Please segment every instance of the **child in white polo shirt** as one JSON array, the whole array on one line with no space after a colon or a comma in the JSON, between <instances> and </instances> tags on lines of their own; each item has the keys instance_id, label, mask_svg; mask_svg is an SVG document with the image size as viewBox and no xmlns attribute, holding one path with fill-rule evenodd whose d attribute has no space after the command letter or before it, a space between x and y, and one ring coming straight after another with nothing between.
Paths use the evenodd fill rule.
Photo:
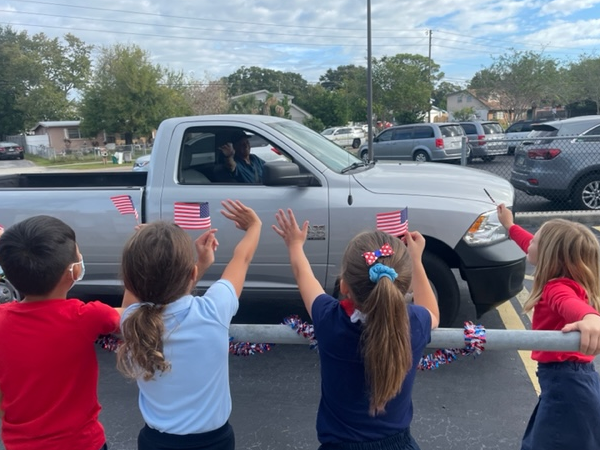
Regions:
<instances>
[{"instance_id":1,"label":"child in white polo shirt","mask_svg":"<svg viewBox=\"0 0 600 450\"><path fill-rule=\"evenodd\" d=\"M123 252L122 269L127 297L138 299L124 311L121 326L124 342L118 353L118 367L126 376L136 379L140 391L139 406L146 424L138 435L138 450L176 449L235 450L234 432L228 421L231 411L228 369L229 325L238 308L238 299L242 290L248 268L258 244L262 224L255 212L238 201L222 201L224 216L233 221L239 229L245 231L220 279L211 286L201 298L191 294L197 282L214 261L214 252L218 244L214 229L208 230L195 241L196 257L191 237L174 223L156 222L144 226L128 241Z\"/></svg>"}]
</instances>

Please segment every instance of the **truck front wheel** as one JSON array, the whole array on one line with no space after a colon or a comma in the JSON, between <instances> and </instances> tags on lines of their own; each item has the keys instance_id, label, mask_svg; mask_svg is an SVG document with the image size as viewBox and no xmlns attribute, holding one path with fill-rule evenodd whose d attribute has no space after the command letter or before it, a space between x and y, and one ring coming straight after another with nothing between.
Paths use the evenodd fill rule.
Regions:
<instances>
[{"instance_id":1,"label":"truck front wheel","mask_svg":"<svg viewBox=\"0 0 600 450\"><path fill-rule=\"evenodd\" d=\"M6 279L0 278L0 304L15 301L19 301L20 297L19 293Z\"/></svg>"},{"instance_id":2,"label":"truck front wheel","mask_svg":"<svg viewBox=\"0 0 600 450\"><path fill-rule=\"evenodd\" d=\"M439 257L429 252L425 251L422 258L424 267L437 299L440 313L440 327L451 327L457 317L460 305L460 293L457 281L449 266Z\"/></svg>"}]
</instances>

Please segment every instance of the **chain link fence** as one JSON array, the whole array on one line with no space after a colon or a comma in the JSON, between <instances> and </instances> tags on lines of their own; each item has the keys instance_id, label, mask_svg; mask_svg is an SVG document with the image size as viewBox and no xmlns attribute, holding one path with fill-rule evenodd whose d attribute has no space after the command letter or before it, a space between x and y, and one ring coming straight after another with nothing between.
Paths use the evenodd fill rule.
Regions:
<instances>
[{"instance_id":1,"label":"chain link fence","mask_svg":"<svg viewBox=\"0 0 600 450\"><path fill-rule=\"evenodd\" d=\"M516 191L515 212L534 211L600 210L600 135L583 135L513 138L506 134L505 139L509 149L507 153L486 158L471 158L465 163L469 167L487 171L510 181ZM493 141L478 140L484 147Z\"/></svg>"},{"instance_id":2,"label":"chain link fence","mask_svg":"<svg viewBox=\"0 0 600 450\"><path fill-rule=\"evenodd\" d=\"M84 147L77 149L67 149L63 148L59 150L45 145L27 145L26 149L26 153L54 161L58 163L95 162L103 162L103 152L105 152L107 163L116 164L132 163L137 157L151 153L152 147L146 144L133 144L131 145L118 145L109 148L93 147Z\"/></svg>"}]
</instances>

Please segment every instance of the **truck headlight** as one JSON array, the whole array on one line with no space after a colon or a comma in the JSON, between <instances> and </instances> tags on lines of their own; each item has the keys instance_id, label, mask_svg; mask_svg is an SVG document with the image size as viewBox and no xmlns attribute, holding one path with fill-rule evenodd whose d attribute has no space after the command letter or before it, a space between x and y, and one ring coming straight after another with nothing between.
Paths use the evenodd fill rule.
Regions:
<instances>
[{"instance_id":1,"label":"truck headlight","mask_svg":"<svg viewBox=\"0 0 600 450\"><path fill-rule=\"evenodd\" d=\"M501 241L508 238L508 231L503 227L498 218L497 212L494 210L482 214L477 218L463 237L463 239L467 244L472 246L487 245L497 241Z\"/></svg>"}]
</instances>

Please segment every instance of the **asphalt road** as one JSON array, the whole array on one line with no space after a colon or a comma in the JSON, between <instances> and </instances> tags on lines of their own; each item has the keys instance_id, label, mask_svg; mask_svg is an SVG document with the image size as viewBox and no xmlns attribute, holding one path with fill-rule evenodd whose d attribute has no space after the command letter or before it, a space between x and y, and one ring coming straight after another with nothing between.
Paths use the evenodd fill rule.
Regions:
<instances>
[{"instance_id":1,"label":"asphalt road","mask_svg":"<svg viewBox=\"0 0 600 450\"><path fill-rule=\"evenodd\" d=\"M423 450L505 450L518 449L521 437L537 397L532 379L531 367L527 367L527 354L523 357L516 351L485 351L477 359L461 357L451 364L437 369L418 373L413 398L415 410L412 431ZM277 345L267 353L248 357L230 356L230 382L233 401L233 412L230 420L235 430L238 449L267 450L294 449L317 449L315 421L320 392L318 354L306 345ZM137 433L143 423L137 406L137 387L115 371L115 355L99 348L97 352L100 364L99 398L103 408L100 418L105 427L110 450L135 450ZM527 317L520 314L520 301L516 297L502 307L477 319L464 282L459 281L463 301L459 316L453 327L462 328L464 321L471 320L490 329L528 327ZM278 301L242 303L234 323L279 323L290 314L306 315L300 302ZM498 170L510 164L499 160L486 164ZM28 161L0 161L1 167Z\"/></svg>"},{"instance_id":2,"label":"asphalt road","mask_svg":"<svg viewBox=\"0 0 600 450\"><path fill-rule=\"evenodd\" d=\"M485 351L477 358L461 357L455 362L432 371L418 372L415 388L413 433L423 450L479 450L483 448L502 450L517 449L528 418L536 402L536 395L523 364L516 351ZM233 401L233 412L230 420L235 430L238 449L270 450L289 449L317 449L315 418L319 399L320 379L317 353L306 345L276 345L268 353L244 357L230 355L230 382ZM114 355L100 348L98 352L101 368L99 395L103 408L101 419L106 429L110 450L134 450L137 433L143 422L137 408L137 390L135 385L123 379L115 369ZM296 313L305 315L299 303L282 302L242 303L234 323L280 323L283 318ZM461 283L464 305L454 327L462 327L465 320L472 320L489 328L504 328L500 315L494 310L477 321L473 307L467 304L465 286Z\"/></svg>"}]
</instances>

